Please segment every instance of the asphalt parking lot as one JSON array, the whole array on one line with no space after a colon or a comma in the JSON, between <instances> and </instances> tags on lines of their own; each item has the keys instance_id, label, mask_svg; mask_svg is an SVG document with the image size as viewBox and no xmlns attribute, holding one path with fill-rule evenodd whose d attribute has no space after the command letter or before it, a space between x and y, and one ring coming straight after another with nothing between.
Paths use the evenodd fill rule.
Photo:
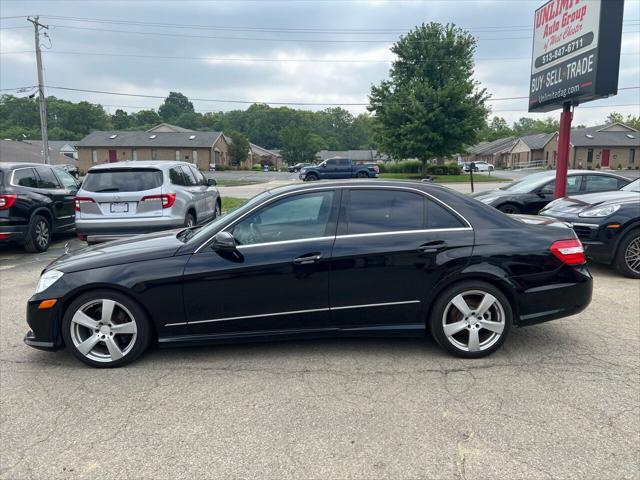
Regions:
<instances>
[{"instance_id":1,"label":"asphalt parking lot","mask_svg":"<svg viewBox=\"0 0 640 480\"><path fill-rule=\"evenodd\" d=\"M67 238L55 243L46 254L27 255L17 248L0 250L0 479L37 478L269 478L396 478L461 479L638 478L640 423L640 283L594 265L595 289L592 305L580 315L529 328L514 330L502 349L489 358L469 361L446 356L431 340L382 339L334 340L236 345L153 351L126 369L96 370L82 365L65 352L49 353L36 351L21 343L26 330L24 308L42 268L63 251Z\"/></svg>"}]
</instances>

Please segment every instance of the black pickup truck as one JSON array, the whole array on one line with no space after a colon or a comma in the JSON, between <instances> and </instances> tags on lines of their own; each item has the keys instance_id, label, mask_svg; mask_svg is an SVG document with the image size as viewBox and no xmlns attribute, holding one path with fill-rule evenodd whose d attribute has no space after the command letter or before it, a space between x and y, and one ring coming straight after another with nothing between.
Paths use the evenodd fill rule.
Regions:
<instances>
[{"instance_id":1,"label":"black pickup truck","mask_svg":"<svg viewBox=\"0 0 640 480\"><path fill-rule=\"evenodd\" d=\"M334 157L326 160L316 166L303 167L300 171L299 178L305 181L313 181L323 179L337 179L360 178L373 178L379 176L379 169L377 165L373 164L354 164L351 159Z\"/></svg>"}]
</instances>

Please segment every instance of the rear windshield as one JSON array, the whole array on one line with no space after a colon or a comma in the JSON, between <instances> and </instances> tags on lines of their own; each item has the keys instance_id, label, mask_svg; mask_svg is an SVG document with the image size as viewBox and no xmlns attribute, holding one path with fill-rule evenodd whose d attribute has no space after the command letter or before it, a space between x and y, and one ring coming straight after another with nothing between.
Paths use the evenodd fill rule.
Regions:
<instances>
[{"instance_id":1,"label":"rear windshield","mask_svg":"<svg viewBox=\"0 0 640 480\"><path fill-rule=\"evenodd\" d=\"M81 187L83 190L97 193L102 192L130 192L150 190L160 187L163 181L163 176L162 171L154 169L131 168L127 169L95 170L88 173Z\"/></svg>"}]
</instances>

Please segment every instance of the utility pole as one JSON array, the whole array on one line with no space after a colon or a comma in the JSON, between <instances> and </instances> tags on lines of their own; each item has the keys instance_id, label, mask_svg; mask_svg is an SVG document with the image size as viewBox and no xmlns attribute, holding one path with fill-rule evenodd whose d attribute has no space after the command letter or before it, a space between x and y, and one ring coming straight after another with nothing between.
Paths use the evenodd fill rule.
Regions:
<instances>
[{"instance_id":1,"label":"utility pole","mask_svg":"<svg viewBox=\"0 0 640 480\"><path fill-rule=\"evenodd\" d=\"M42 138L43 160L45 164L51 164L48 143L47 116L45 97L44 88L43 69L40 44L39 32L39 28L48 29L48 27L39 23L39 16L35 16L34 19L28 18L26 19L34 25L36 58L37 62L38 76L39 106Z\"/></svg>"}]
</instances>

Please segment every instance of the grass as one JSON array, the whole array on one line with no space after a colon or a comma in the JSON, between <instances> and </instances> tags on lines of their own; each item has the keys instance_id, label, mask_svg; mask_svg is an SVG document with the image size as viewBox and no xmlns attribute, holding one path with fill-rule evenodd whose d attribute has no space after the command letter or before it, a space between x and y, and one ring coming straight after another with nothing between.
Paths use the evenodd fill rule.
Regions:
<instances>
[{"instance_id":1,"label":"grass","mask_svg":"<svg viewBox=\"0 0 640 480\"><path fill-rule=\"evenodd\" d=\"M222 214L226 214L242 205L248 201L248 199L237 198L233 197L222 197Z\"/></svg>"},{"instance_id":2,"label":"grass","mask_svg":"<svg viewBox=\"0 0 640 480\"><path fill-rule=\"evenodd\" d=\"M470 174L462 174L460 175L448 175L434 176L436 183L470 183ZM424 175L412 173L381 173L379 178L393 179L416 180L420 180L425 177ZM483 174L474 173L473 176L474 182L509 182L512 180Z\"/></svg>"}]
</instances>

